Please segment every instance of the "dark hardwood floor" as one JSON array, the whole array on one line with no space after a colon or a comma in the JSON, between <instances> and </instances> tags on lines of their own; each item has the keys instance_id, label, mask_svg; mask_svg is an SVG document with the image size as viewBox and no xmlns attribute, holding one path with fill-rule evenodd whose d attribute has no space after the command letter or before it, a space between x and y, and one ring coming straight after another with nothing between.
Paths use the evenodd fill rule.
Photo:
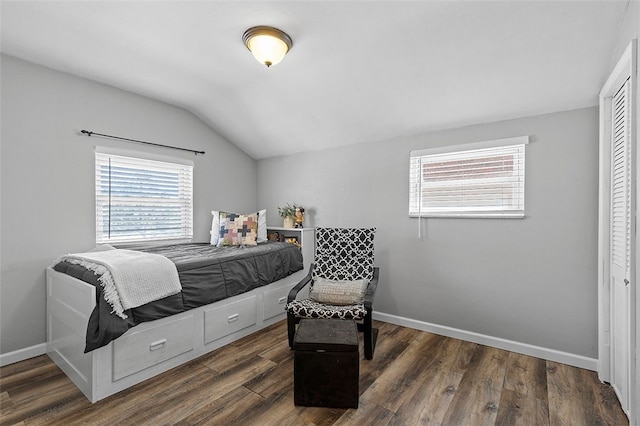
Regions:
<instances>
[{"instance_id":1,"label":"dark hardwood floor","mask_svg":"<svg viewBox=\"0 0 640 426\"><path fill-rule=\"evenodd\" d=\"M374 360L364 360L361 341L360 386L360 404L358 409L339 409L295 406L293 402L293 353L287 345L286 322L282 322L92 405L46 355L0 368L0 424L96 424L111 425L122 424L305 425L565 425L624 425L628 422L611 387L598 381L596 373L561 364L381 322L375 324L380 330Z\"/></svg>"}]
</instances>

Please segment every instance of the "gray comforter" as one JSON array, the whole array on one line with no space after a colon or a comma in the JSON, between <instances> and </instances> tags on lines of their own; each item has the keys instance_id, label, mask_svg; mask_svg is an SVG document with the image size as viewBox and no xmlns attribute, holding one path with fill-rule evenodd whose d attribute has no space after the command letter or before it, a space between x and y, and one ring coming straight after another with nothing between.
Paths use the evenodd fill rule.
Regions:
<instances>
[{"instance_id":1,"label":"gray comforter","mask_svg":"<svg viewBox=\"0 0 640 426\"><path fill-rule=\"evenodd\" d=\"M75 277L97 287L96 306L90 318L87 330L85 353L104 346L124 333L130 328L140 323L161 318L237 295L279 280L303 268L301 251L294 245L278 242L266 242L254 247L218 247L205 243L176 244L157 246L139 246L127 248L166 256L175 263L182 287L181 293L174 295L125 311L128 318L123 319L111 313L111 307L102 296L98 276L81 266L65 262L55 264L54 269Z\"/></svg>"}]
</instances>

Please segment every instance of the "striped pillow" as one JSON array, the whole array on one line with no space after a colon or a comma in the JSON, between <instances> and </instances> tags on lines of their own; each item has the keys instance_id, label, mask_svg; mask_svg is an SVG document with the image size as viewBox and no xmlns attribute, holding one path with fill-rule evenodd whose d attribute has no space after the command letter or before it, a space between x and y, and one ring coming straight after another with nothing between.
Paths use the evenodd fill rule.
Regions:
<instances>
[{"instance_id":1,"label":"striped pillow","mask_svg":"<svg viewBox=\"0 0 640 426\"><path fill-rule=\"evenodd\" d=\"M368 284L368 280L362 279L351 281L344 280L340 281L331 280L318 277L314 281L313 285L310 291L310 298L319 303L335 305L349 305L358 304L363 302L366 289Z\"/></svg>"}]
</instances>

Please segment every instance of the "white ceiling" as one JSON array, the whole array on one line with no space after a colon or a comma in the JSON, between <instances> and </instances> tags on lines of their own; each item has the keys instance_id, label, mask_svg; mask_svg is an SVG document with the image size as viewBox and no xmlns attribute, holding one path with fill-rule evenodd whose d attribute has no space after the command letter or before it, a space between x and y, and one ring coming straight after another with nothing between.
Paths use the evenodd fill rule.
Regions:
<instances>
[{"instance_id":1,"label":"white ceiling","mask_svg":"<svg viewBox=\"0 0 640 426\"><path fill-rule=\"evenodd\" d=\"M1 52L186 108L255 159L391 138L395 136L596 105L598 92L613 61L613 48L629 1L385 1L254 1L1 1ZM256 62L241 41L244 30L255 25L272 25L290 34L294 47L281 63L269 69Z\"/></svg>"}]
</instances>

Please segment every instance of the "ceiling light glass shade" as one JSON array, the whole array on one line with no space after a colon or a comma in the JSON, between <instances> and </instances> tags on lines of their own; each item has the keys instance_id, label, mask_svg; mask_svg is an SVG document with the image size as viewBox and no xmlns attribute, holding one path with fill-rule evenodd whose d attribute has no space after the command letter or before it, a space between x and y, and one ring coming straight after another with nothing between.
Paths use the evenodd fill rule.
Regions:
<instances>
[{"instance_id":1,"label":"ceiling light glass shade","mask_svg":"<svg viewBox=\"0 0 640 426\"><path fill-rule=\"evenodd\" d=\"M287 34L276 28L261 26L251 28L246 31L243 36L243 40L248 49L250 50L257 61L269 67L282 61L287 52L292 48L292 40Z\"/></svg>"}]
</instances>

